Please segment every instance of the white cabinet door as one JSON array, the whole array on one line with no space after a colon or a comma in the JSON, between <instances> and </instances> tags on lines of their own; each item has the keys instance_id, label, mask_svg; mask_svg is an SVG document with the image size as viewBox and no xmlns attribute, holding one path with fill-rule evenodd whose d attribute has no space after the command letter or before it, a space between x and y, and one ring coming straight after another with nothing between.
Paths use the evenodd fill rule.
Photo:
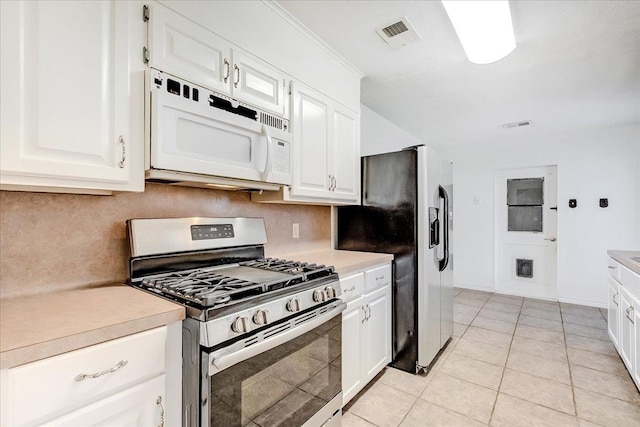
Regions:
<instances>
[{"instance_id":1,"label":"white cabinet door","mask_svg":"<svg viewBox=\"0 0 640 427\"><path fill-rule=\"evenodd\" d=\"M632 362L634 369L632 373L632 377L638 388L640 389L640 300L633 298L633 309L631 317L633 318L634 342L635 346L634 349Z\"/></svg>"},{"instance_id":2,"label":"white cabinet door","mask_svg":"<svg viewBox=\"0 0 640 427\"><path fill-rule=\"evenodd\" d=\"M291 192L293 196L324 197L330 197L329 187L328 154L329 145L328 114L329 107L327 98L311 89L300 85L296 82L293 86L293 119L292 123L294 143L294 174Z\"/></svg>"},{"instance_id":3,"label":"white cabinet door","mask_svg":"<svg viewBox=\"0 0 640 427\"><path fill-rule=\"evenodd\" d=\"M150 61L151 66L165 72L225 94L231 94L232 69L231 60L231 45L227 42L210 31L162 5L154 2L150 11L149 43Z\"/></svg>"},{"instance_id":4,"label":"white cabinet door","mask_svg":"<svg viewBox=\"0 0 640 427\"><path fill-rule=\"evenodd\" d=\"M51 421L41 425L43 427L72 426L95 427L146 427L163 425L164 419L165 374L134 387L128 389Z\"/></svg>"},{"instance_id":5,"label":"white cabinet door","mask_svg":"<svg viewBox=\"0 0 640 427\"><path fill-rule=\"evenodd\" d=\"M286 78L284 73L238 48L212 32L166 7L157 3L152 5L150 13L150 26L149 49L150 65L162 71L204 86L280 115L285 115L288 95L285 91Z\"/></svg>"},{"instance_id":6,"label":"white cabinet door","mask_svg":"<svg viewBox=\"0 0 640 427\"><path fill-rule=\"evenodd\" d=\"M357 204L360 199L360 143L359 132L360 126L359 119L359 115L343 107L336 104L335 109L332 110L332 137L329 139L332 145L330 150L331 156L331 168L334 182L331 198L352 201Z\"/></svg>"},{"instance_id":7,"label":"white cabinet door","mask_svg":"<svg viewBox=\"0 0 640 427\"><path fill-rule=\"evenodd\" d=\"M620 314L620 310L619 303L620 305L619 284L613 277L608 277L608 308L607 313L608 329L609 335L616 348L619 348L619 336Z\"/></svg>"},{"instance_id":8,"label":"white cabinet door","mask_svg":"<svg viewBox=\"0 0 640 427\"><path fill-rule=\"evenodd\" d=\"M618 350L622 359L630 373L633 373L633 367L635 344L635 337L636 335L634 326L632 298L624 286L620 286L620 325L619 346Z\"/></svg>"},{"instance_id":9,"label":"white cabinet door","mask_svg":"<svg viewBox=\"0 0 640 427\"><path fill-rule=\"evenodd\" d=\"M363 387L362 380L360 373L361 349L360 342L360 333L362 322L364 318L362 307L363 297L361 296L350 302L342 315L342 379L343 405L356 395L359 390Z\"/></svg>"},{"instance_id":10,"label":"white cabinet door","mask_svg":"<svg viewBox=\"0 0 640 427\"><path fill-rule=\"evenodd\" d=\"M285 95L285 85L286 79L285 74L254 57L251 56L237 49L233 49L232 91L233 97L239 100L245 101L256 106L273 112L279 115L284 115L287 97Z\"/></svg>"},{"instance_id":11,"label":"white cabinet door","mask_svg":"<svg viewBox=\"0 0 640 427\"><path fill-rule=\"evenodd\" d=\"M143 65L140 51L129 57L132 34L142 37L144 30L140 7L128 2L114 1L69 2L55 1L4 1L0 3L1 31L0 171L2 188L25 185L52 188L86 189L99 191L122 190L142 191L144 186L143 149ZM132 122L140 125L132 129Z\"/></svg>"},{"instance_id":12,"label":"white cabinet door","mask_svg":"<svg viewBox=\"0 0 640 427\"><path fill-rule=\"evenodd\" d=\"M366 315L364 325L361 344L363 353L361 371L363 378L366 382L370 381L386 364L390 362L391 344L391 322L390 287L385 287L364 296L364 306Z\"/></svg>"}]
</instances>

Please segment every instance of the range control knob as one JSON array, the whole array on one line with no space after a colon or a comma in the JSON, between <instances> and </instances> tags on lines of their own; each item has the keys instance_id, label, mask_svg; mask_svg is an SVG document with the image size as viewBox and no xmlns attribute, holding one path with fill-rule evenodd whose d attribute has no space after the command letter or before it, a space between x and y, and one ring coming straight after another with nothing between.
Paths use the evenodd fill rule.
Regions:
<instances>
[{"instance_id":1,"label":"range control knob","mask_svg":"<svg viewBox=\"0 0 640 427\"><path fill-rule=\"evenodd\" d=\"M327 292L324 290L315 290L313 293L313 300L316 302L323 302L327 301Z\"/></svg>"},{"instance_id":2,"label":"range control knob","mask_svg":"<svg viewBox=\"0 0 640 427\"><path fill-rule=\"evenodd\" d=\"M336 289L331 286L329 286L325 288L325 292L326 292L328 298L331 299L336 297Z\"/></svg>"},{"instance_id":3,"label":"range control knob","mask_svg":"<svg viewBox=\"0 0 640 427\"><path fill-rule=\"evenodd\" d=\"M244 316L238 316L233 322L231 326L232 331L236 332L237 333L245 333L249 332L249 321L248 317Z\"/></svg>"},{"instance_id":4,"label":"range control knob","mask_svg":"<svg viewBox=\"0 0 640 427\"><path fill-rule=\"evenodd\" d=\"M297 298L293 298L287 302L286 307L287 311L292 312L296 312L300 311L300 306L299 299Z\"/></svg>"},{"instance_id":5,"label":"range control knob","mask_svg":"<svg viewBox=\"0 0 640 427\"><path fill-rule=\"evenodd\" d=\"M266 325L268 322L268 311L264 309L260 309L254 314L253 318L253 322L257 325Z\"/></svg>"}]
</instances>

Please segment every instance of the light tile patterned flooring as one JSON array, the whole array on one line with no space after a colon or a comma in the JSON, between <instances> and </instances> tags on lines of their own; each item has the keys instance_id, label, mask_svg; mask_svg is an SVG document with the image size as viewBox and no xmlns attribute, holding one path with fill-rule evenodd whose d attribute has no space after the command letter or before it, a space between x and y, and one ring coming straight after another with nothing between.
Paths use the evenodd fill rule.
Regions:
<instances>
[{"instance_id":1,"label":"light tile patterned flooring","mask_svg":"<svg viewBox=\"0 0 640 427\"><path fill-rule=\"evenodd\" d=\"M640 426L640 396L608 336L604 311L595 308L467 290L455 289L454 336L446 349L427 375L412 375L389 367L346 406L343 416L343 426L551 426Z\"/></svg>"}]
</instances>

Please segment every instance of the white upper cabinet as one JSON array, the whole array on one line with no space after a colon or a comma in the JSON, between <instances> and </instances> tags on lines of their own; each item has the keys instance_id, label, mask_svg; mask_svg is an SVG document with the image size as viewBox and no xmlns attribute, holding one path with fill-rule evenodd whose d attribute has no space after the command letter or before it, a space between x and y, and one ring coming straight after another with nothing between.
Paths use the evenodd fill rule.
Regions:
<instances>
[{"instance_id":1,"label":"white upper cabinet","mask_svg":"<svg viewBox=\"0 0 640 427\"><path fill-rule=\"evenodd\" d=\"M150 9L149 59L151 66L165 72L198 84L282 116L287 112L286 108L287 100L285 91L286 77L283 72L246 52L207 29L158 3L153 3Z\"/></svg>"},{"instance_id":2,"label":"white upper cabinet","mask_svg":"<svg viewBox=\"0 0 640 427\"><path fill-rule=\"evenodd\" d=\"M160 4L155 3L150 6L149 17L149 60L151 66L160 70L189 80L193 83L208 87L219 92L231 95L231 45L208 30Z\"/></svg>"},{"instance_id":3,"label":"white upper cabinet","mask_svg":"<svg viewBox=\"0 0 640 427\"><path fill-rule=\"evenodd\" d=\"M297 196L323 199L336 204L358 203L360 198L360 160L359 115L318 92L295 81L292 85L293 107L293 118L292 122L294 141L294 183L290 191L293 198Z\"/></svg>"},{"instance_id":4,"label":"white upper cabinet","mask_svg":"<svg viewBox=\"0 0 640 427\"><path fill-rule=\"evenodd\" d=\"M329 123L328 118L330 101L325 97L309 88L304 87L295 82L293 86L293 115L292 124L294 140L294 176L291 191L292 196L325 197L330 196L330 188L329 151L330 147L329 136Z\"/></svg>"},{"instance_id":5,"label":"white upper cabinet","mask_svg":"<svg viewBox=\"0 0 640 427\"><path fill-rule=\"evenodd\" d=\"M359 202L360 178L360 138L359 134L360 128L359 115L337 104L336 105L333 114L333 137L330 141L333 145L330 151L332 155L331 163L334 183L332 198L354 202Z\"/></svg>"},{"instance_id":6,"label":"white upper cabinet","mask_svg":"<svg viewBox=\"0 0 640 427\"><path fill-rule=\"evenodd\" d=\"M135 57L131 48L132 41L145 37L140 6L120 1L80 2L39 1L4 1L0 3L1 26L1 49L0 178L1 188L12 190L100 193L125 190L142 191L144 187L143 144L144 66L139 48Z\"/></svg>"},{"instance_id":7,"label":"white upper cabinet","mask_svg":"<svg viewBox=\"0 0 640 427\"><path fill-rule=\"evenodd\" d=\"M290 187L286 187L279 193L252 194L252 200L262 202L275 202L341 205L358 204L360 200L360 130L359 115L319 92L296 81L291 83L292 101L292 121L294 161L293 183Z\"/></svg>"}]
</instances>

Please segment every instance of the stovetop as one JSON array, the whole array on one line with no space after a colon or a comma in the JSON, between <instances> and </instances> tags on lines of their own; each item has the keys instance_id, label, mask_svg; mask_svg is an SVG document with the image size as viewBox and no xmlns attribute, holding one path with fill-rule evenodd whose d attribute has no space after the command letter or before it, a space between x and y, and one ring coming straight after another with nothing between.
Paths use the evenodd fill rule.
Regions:
<instances>
[{"instance_id":1,"label":"stovetop","mask_svg":"<svg viewBox=\"0 0 640 427\"><path fill-rule=\"evenodd\" d=\"M291 291L295 293L295 286L323 277L328 277L334 274L333 268L309 263L269 258L262 258L254 260L154 275L144 278L137 285L165 296L189 306L211 309L222 308L241 301L245 302L250 299L281 289L292 287Z\"/></svg>"},{"instance_id":2,"label":"stovetop","mask_svg":"<svg viewBox=\"0 0 640 427\"><path fill-rule=\"evenodd\" d=\"M184 305L189 318L200 322L200 343L208 348L225 343L260 329L272 326L330 303L342 295L338 275L332 267L288 260L268 258L264 254L264 246L267 242L264 221L259 218L193 218L133 219L126 221L131 251L129 284Z\"/></svg>"}]
</instances>

